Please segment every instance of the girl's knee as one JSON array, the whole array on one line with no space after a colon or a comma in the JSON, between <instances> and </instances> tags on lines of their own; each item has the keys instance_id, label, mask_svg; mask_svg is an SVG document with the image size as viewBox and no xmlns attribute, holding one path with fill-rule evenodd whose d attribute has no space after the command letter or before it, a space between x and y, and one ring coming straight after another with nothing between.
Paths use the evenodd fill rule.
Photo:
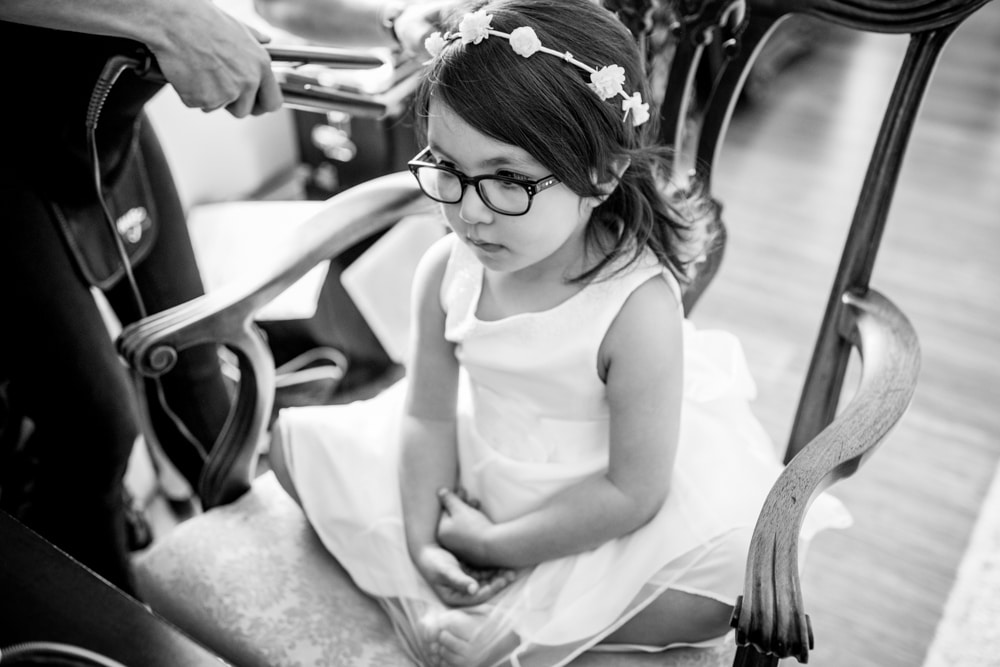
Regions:
<instances>
[{"instance_id":1,"label":"girl's knee","mask_svg":"<svg viewBox=\"0 0 1000 667\"><path fill-rule=\"evenodd\" d=\"M733 609L731 605L705 596L688 593L673 589L668 589L646 608L605 639L604 643L640 645L663 648L678 643L692 644L715 639L724 635L730 630L730 620Z\"/></svg>"},{"instance_id":2,"label":"girl's knee","mask_svg":"<svg viewBox=\"0 0 1000 667\"><path fill-rule=\"evenodd\" d=\"M726 634L731 628L731 620L734 606L717 600L703 596L683 593L686 598L681 605L682 611L691 621L690 632L693 638L685 641L694 642L711 640Z\"/></svg>"}]
</instances>

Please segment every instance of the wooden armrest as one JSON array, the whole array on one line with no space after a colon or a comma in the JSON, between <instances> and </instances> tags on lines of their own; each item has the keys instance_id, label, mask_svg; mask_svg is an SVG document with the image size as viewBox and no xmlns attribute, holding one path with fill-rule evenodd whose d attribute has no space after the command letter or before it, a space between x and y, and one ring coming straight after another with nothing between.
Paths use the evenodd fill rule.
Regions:
<instances>
[{"instance_id":1,"label":"wooden armrest","mask_svg":"<svg viewBox=\"0 0 1000 667\"><path fill-rule=\"evenodd\" d=\"M798 539L804 517L814 498L838 479L850 476L868 458L907 409L914 390L920 364L919 344L913 326L896 306L878 292L870 290L864 295L847 292L841 297L845 307L841 332L861 353L863 368L858 390L843 412L789 462L766 498L751 541L744 592L732 616L738 644L753 646L759 653L785 658L793 655L804 664L813 645L809 621L803 607L798 567Z\"/></svg>"},{"instance_id":2,"label":"wooden armrest","mask_svg":"<svg viewBox=\"0 0 1000 667\"><path fill-rule=\"evenodd\" d=\"M197 344L212 343L225 345L235 353L240 362L241 376L236 402L212 451L199 485L198 493L205 508L232 501L247 490L254 474L255 446L267 427L273 401L274 361L265 340L254 324L255 314L320 262L337 255L367 237L385 229L406 216L432 208L409 173L399 172L371 180L330 198L319 212L302 225L293 246L276 250L275 262L250 278L238 280L211 293L126 326L117 342L119 352L139 378L158 377L172 368L180 351Z\"/></svg>"}]
</instances>

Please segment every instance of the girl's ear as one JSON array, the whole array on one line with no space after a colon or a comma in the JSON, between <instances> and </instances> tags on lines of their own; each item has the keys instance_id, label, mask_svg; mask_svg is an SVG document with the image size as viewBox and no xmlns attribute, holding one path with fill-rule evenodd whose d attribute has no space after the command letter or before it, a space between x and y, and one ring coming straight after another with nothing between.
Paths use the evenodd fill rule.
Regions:
<instances>
[{"instance_id":1,"label":"girl's ear","mask_svg":"<svg viewBox=\"0 0 1000 667\"><path fill-rule=\"evenodd\" d=\"M621 158L613 162L611 171L615 174L603 181L599 181L602 176L593 171L591 175L592 182L601 190L602 194L592 199L596 199L595 207L604 202L614 191L617 187L622 176L630 165L631 160L628 158Z\"/></svg>"}]
</instances>

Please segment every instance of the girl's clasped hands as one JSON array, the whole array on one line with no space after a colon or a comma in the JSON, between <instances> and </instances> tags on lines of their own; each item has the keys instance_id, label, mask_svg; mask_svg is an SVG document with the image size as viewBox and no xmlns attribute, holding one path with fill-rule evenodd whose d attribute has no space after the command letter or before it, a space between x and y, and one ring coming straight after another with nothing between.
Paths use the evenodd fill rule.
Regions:
<instances>
[{"instance_id":1,"label":"girl's clasped hands","mask_svg":"<svg viewBox=\"0 0 1000 667\"><path fill-rule=\"evenodd\" d=\"M416 560L416 565L437 596L446 604L453 607L474 606L486 602L504 590L517 579L517 571L490 566L482 545L486 532L495 524L480 510L478 502L468 496L462 488L455 492L442 488L437 494L442 510L437 531L438 542L423 549Z\"/></svg>"}]
</instances>

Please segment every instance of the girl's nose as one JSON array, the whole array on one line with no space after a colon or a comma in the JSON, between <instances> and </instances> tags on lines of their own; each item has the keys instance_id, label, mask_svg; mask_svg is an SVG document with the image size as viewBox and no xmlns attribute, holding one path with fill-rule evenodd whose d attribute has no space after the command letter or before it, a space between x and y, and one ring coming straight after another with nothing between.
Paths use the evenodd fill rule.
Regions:
<instances>
[{"instance_id":1,"label":"girl's nose","mask_svg":"<svg viewBox=\"0 0 1000 667\"><path fill-rule=\"evenodd\" d=\"M472 225L476 224L491 223L493 220L494 212L483 201L476 187L470 185L467 186L460 204L460 218L466 223Z\"/></svg>"}]
</instances>

